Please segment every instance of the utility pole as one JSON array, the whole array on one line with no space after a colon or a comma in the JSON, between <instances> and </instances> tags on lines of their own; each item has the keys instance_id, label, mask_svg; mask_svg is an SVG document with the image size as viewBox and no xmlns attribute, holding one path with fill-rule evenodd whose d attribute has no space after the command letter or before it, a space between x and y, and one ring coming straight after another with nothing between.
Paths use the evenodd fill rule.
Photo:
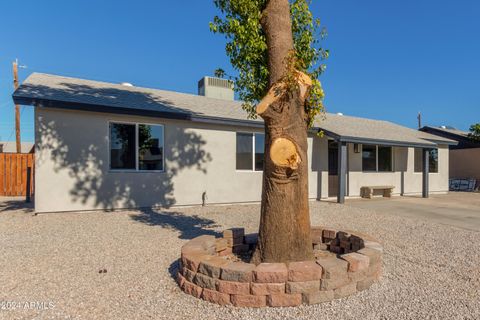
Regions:
<instances>
[{"instance_id":1,"label":"utility pole","mask_svg":"<svg viewBox=\"0 0 480 320\"><path fill-rule=\"evenodd\" d=\"M15 123L16 143L16 149L17 153L21 153L21 147L20 126L20 108L18 104L15 104ZM13 63L13 71L14 87L15 91L17 89L19 84L18 81L18 59L16 59Z\"/></svg>"}]
</instances>

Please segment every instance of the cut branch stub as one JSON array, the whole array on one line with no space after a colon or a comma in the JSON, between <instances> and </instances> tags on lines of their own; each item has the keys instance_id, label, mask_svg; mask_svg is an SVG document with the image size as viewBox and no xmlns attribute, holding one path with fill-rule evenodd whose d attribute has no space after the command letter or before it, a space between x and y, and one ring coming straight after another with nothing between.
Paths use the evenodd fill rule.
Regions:
<instances>
[{"instance_id":1,"label":"cut branch stub","mask_svg":"<svg viewBox=\"0 0 480 320\"><path fill-rule=\"evenodd\" d=\"M297 151L296 145L292 141L287 138L276 138L272 143L270 150L270 157L272 161L276 166L283 167L288 167L294 170L298 168L298 165L301 161L300 157Z\"/></svg>"},{"instance_id":2,"label":"cut branch stub","mask_svg":"<svg viewBox=\"0 0 480 320\"><path fill-rule=\"evenodd\" d=\"M297 73L297 77L300 91L300 95L302 99L305 99L308 91L309 89L312 85L312 81L310 77L306 74L302 72L298 71Z\"/></svg>"},{"instance_id":3,"label":"cut branch stub","mask_svg":"<svg viewBox=\"0 0 480 320\"><path fill-rule=\"evenodd\" d=\"M256 107L256 111L258 115L262 115L270 106L272 104L276 101L284 94L286 90L286 86L284 82L281 82L274 84L270 89L267 94L260 102Z\"/></svg>"},{"instance_id":4,"label":"cut branch stub","mask_svg":"<svg viewBox=\"0 0 480 320\"><path fill-rule=\"evenodd\" d=\"M267 94L260 102L256 107L256 111L258 115L262 116L268 108L280 98L282 97L287 90L287 86L284 81L280 81L273 85L270 89ZM300 91L300 95L302 99L305 99L307 93L309 89L312 85L312 81L310 77L306 74L300 71L296 71L296 76L298 84Z\"/></svg>"},{"instance_id":5,"label":"cut branch stub","mask_svg":"<svg viewBox=\"0 0 480 320\"><path fill-rule=\"evenodd\" d=\"M312 85L312 81L310 77L306 74L300 71L297 71L297 78L299 83L304 85L308 87L310 87Z\"/></svg>"}]
</instances>

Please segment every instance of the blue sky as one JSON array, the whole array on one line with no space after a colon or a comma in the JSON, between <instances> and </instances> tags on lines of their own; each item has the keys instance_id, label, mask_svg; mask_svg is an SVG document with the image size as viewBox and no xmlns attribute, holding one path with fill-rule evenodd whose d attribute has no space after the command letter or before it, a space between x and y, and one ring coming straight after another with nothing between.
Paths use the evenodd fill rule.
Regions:
<instances>
[{"instance_id":1,"label":"blue sky","mask_svg":"<svg viewBox=\"0 0 480 320\"><path fill-rule=\"evenodd\" d=\"M327 95L326 101L327 111L391 121L415 128L417 111L422 111L425 125L451 125L461 129L468 129L469 125L480 120L480 2L475 0L444 1L440 0L369 1L347 0L313 0L312 10L328 30L329 37L323 45L331 51L326 73L321 79ZM11 62L16 58L29 68L20 70L21 81L32 72L42 72L114 82L128 81L137 85L192 93L196 93L197 82L203 75L211 75L219 66L232 73L224 48L224 37L209 33L208 24L217 12L212 1L187 0L183 1L119 1L10 0L0 3L0 140L14 139L13 130L14 114L10 96L12 92ZM33 112L31 107L22 107L22 140L29 141L33 140Z\"/></svg>"}]
</instances>

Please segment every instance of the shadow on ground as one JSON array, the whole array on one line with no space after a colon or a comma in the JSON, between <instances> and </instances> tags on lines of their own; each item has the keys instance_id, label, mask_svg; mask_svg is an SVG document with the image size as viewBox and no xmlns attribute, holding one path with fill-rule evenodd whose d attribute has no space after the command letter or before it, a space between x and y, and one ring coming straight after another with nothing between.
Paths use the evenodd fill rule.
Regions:
<instances>
[{"instance_id":1,"label":"shadow on ground","mask_svg":"<svg viewBox=\"0 0 480 320\"><path fill-rule=\"evenodd\" d=\"M177 259L171 263L168 269L168 271L171 277L177 282L178 272L180 268L180 259Z\"/></svg>"},{"instance_id":2,"label":"shadow on ground","mask_svg":"<svg viewBox=\"0 0 480 320\"><path fill-rule=\"evenodd\" d=\"M1 200L1 197L0 199L0 214L1 212L10 211L22 211L26 213L29 213L34 212L34 207L33 202L27 203L26 203L24 199L20 200Z\"/></svg>"},{"instance_id":3,"label":"shadow on ground","mask_svg":"<svg viewBox=\"0 0 480 320\"><path fill-rule=\"evenodd\" d=\"M186 215L180 212L170 212L156 211L152 209L142 209L137 213L129 215L132 220L152 226L158 226L178 231L180 232L179 238L188 240L203 235L212 235L218 237L222 234L212 229L220 226L213 220L197 216L198 215Z\"/></svg>"}]
</instances>

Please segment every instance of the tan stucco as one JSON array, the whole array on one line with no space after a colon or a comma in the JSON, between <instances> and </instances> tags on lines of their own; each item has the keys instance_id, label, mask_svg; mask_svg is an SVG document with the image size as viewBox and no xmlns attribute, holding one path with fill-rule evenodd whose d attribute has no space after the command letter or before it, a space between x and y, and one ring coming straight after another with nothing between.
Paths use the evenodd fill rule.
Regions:
<instances>
[{"instance_id":1,"label":"tan stucco","mask_svg":"<svg viewBox=\"0 0 480 320\"><path fill-rule=\"evenodd\" d=\"M237 171L235 167L236 145L236 132L261 132L261 129L244 129L227 126L109 114L37 108L35 109L36 129L36 184L35 205L38 212L82 210L179 205L194 205L202 203L202 194L206 191L207 203L228 203L261 201L262 172L248 171ZM163 124L165 135L165 172L121 172L109 170L109 121L152 123ZM321 184L325 193L328 186L319 179L318 172L325 169L327 159L320 159L326 152L317 152L312 163L312 150L326 148L326 138L319 138L313 135L308 138L310 167L309 174L310 183L309 196L314 199L322 197L317 191L317 184Z\"/></svg>"},{"instance_id":2,"label":"tan stucco","mask_svg":"<svg viewBox=\"0 0 480 320\"><path fill-rule=\"evenodd\" d=\"M362 186L386 185L391 185L395 187L393 194L402 194L406 195L417 194L421 194L422 190L422 173L418 173L414 172L414 148L400 147L393 147L393 168L392 172L362 172L362 162L361 145L358 153L354 153L353 144L349 144L349 149L348 158L349 168L347 181L348 189L347 195L355 197L360 195L360 190ZM441 145L438 147L439 153L439 168L438 173L429 173L429 189L430 193L441 193L448 192L448 146Z\"/></svg>"},{"instance_id":3,"label":"tan stucco","mask_svg":"<svg viewBox=\"0 0 480 320\"><path fill-rule=\"evenodd\" d=\"M262 172L248 171L237 171L235 167L236 147L236 132L261 132L261 129L244 128L221 125L112 114L61 110L35 107L36 147L35 207L37 212L67 211L160 206L167 207L178 205L197 205L202 203L202 194L206 192L208 204L254 202L261 201ZM134 172L109 170L109 121L163 124L165 137L165 172ZM361 154L353 153L353 145L349 145L348 196L358 196L362 185L395 184L395 193L400 193L403 170L405 194L421 193L421 173L413 173L413 148L394 148L395 157L395 171L390 173L365 173L361 171ZM328 169L328 150L327 137L320 138L313 134L308 137L309 185L309 198L316 199L328 197L329 182ZM430 192L446 192L448 188L448 147L442 146L439 151L440 173L430 175Z\"/></svg>"},{"instance_id":4,"label":"tan stucco","mask_svg":"<svg viewBox=\"0 0 480 320\"><path fill-rule=\"evenodd\" d=\"M472 178L480 180L480 165L479 161L480 157L480 148L472 148L468 149L460 149L450 150L449 156L450 160L450 177L463 179L468 178Z\"/></svg>"}]
</instances>

